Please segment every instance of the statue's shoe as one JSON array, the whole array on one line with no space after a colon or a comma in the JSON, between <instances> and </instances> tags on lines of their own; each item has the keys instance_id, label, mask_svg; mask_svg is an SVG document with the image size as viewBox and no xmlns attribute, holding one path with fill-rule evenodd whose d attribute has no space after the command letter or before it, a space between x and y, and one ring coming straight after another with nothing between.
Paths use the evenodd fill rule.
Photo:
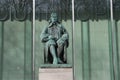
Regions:
<instances>
[{"instance_id":1,"label":"statue's shoe","mask_svg":"<svg viewBox=\"0 0 120 80\"><path fill-rule=\"evenodd\" d=\"M53 64L58 64L58 60L56 59L54 59L53 62Z\"/></svg>"},{"instance_id":2,"label":"statue's shoe","mask_svg":"<svg viewBox=\"0 0 120 80\"><path fill-rule=\"evenodd\" d=\"M58 62L59 64L63 64L64 62L59 58L58 57Z\"/></svg>"}]
</instances>

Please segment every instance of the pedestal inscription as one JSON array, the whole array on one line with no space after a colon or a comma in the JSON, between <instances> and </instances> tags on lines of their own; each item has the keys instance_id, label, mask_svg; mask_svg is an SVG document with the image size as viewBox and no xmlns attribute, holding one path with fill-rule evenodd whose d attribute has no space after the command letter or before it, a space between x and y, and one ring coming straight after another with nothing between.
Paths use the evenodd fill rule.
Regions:
<instances>
[{"instance_id":1,"label":"pedestal inscription","mask_svg":"<svg viewBox=\"0 0 120 80\"><path fill-rule=\"evenodd\" d=\"M73 68L40 68L39 71L39 80L73 80L72 69Z\"/></svg>"}]
</instances>

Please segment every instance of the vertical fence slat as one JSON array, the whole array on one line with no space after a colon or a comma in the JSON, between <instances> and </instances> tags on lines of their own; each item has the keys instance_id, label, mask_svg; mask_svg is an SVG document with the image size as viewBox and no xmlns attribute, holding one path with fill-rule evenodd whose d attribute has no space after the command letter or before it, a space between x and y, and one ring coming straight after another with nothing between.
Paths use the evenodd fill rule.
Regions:
<instances>
[{"instance_id":1,"label":"vertical fence slat","mask_svg":"<svg viewBox=\"0 0 120 80\"><path fill-rule=\"evenodd\" d=\"M25 49L24 52L24 80L32 80L32 23L29 21L25 21L25 31L24 35L25 33L24 37L25 35L24 39L25 43L24 44Z\"/></svg>"},{"instance_id":2,"label":"vertical fence slat","mask_svg":"<svg viewBox=\"0 0 120 80\"><path fill-rule=\"evenodd\" d=\"M3 22L0 22L0 80L2 80L3 67L3 41L4 35L3 37L4 28L3 30L4 26L3 28Z\"/></svg>"},{"instance_id":3,"label":"vertical fence slat","mask_svg":"<svg viewBox=\"0 0 120 80\"><path fill-rule=\"evenodd\" d=\"M119 69L118 56L117 43L117 36L116 27L118 27L114 24L117 22L113 21L114 22L109 21L108 23L109 23L108 27L109 35L109 48L110 62L110 66L111 76L111 80L119 80Z\"/></svg>"},{"instance_id":4,"label":"vertical fence slat","mask_svg":"<svg viewBox=\"0 0 120 80\"><path fill-rule=\"evenodd\" d=\"M81 30L82 34L82 61L83 65L82 63L83 67L83 80L90 80L90 45L89 32L89 22L88 21L86 22L81 22L81 28L82 32Z\"/></svg>"}]
</instances>

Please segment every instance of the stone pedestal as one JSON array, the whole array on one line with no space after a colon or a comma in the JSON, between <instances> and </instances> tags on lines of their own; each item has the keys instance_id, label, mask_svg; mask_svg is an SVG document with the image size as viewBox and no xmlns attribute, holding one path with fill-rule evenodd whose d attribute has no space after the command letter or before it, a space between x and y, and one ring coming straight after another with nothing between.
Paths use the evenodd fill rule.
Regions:
<instances>
[{"instance_id":1,"label":"stone pedestal","mask_svg":"<svg viewBox=\"0 0 120 80\"><path fill-rule=\"evenodd\" d=\"M39 80L73 80L73 77L72 68L68 67L69 68L57 68L53 67L55 68L40 68L39 71Z\"/></svg>"}]
</instances>

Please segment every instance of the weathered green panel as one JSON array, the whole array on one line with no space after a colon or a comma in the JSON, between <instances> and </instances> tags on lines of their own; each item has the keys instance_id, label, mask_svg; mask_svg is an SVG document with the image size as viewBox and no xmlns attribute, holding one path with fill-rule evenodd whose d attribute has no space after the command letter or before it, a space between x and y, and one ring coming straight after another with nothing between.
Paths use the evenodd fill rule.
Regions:
<instances>
[{"instance_id":1,"label":"weathered green panel","mask_svg":"<svg viewBox=\"0 0 120 80\"><path fill-rule=\"evenodd\" d=\"M91 80L90 75L90 47L89 34L89 22L88 21L86 22L81 22L81 27L82 39L81 37L82 41L82 62L83 72L82 76L83 74L83 80Z\"/></svg>"},{"instance_id":2,"label":"weathered green panel","mask_svg":"<svg viewBox=\"0 0 120 80\"><path fill-rule=\"evenodd\" d=\"M74 65L75 63L74 67L75 65L75 80L83 80L82 69L82 43L81 30L81 21L77 20L75 23L75 31L74 29L75 33L74 31L75 34L74 39L75 37L74 42L75 43L74 46L75 44L74 50L75 48L74 52L75 58L74 63L75 61Z\"/></svg>"},{"instance_id":3,"label":"weathered green panel","mask_svg":"<svg viewBox=\"0 0 120 80\"><path fill-rule=\"evenodd\" d=\"M89 77L86 78L86 79L90 77L91 79L92 80L110 80L110 69L109 65L110 67L109 58L109 46L108 31L108 21L90 21L89 25L90 31L89 36L90 34L90 56L89 54L90 60L90 73L91 73ZM75 79L78 80L82 80L84 79L82 75L83 75L82 68L83 65L82 60L82 49L81 44L83 44L81 40L82 40L81 34L81 30L80 28L81 26L80 21L76 21L75 24ZM78 27L79 25L80 27ZM88 47L87 45L86 47ZM88 60L87 58L86 60ZM89 72L88 70L87 72Z\"/></svg>"},{"instance_id":4,"label":"weathered green panel","mask_svg":"<svg viewBox=\"0 0 120 80\"><path fill-rule=\"evenodd\" d=\"M29 21L25 21L25 25L24 28L25 26L24 31L25 29L24 35L25 33L24 38L24 42L25 40L24 45L24 80L32 80L33 79L32 76L32 65L33 67L32 62L32 23Z\"/></svg>"},{"instance_id":5,"label":"weathered green panel","mask_svg":"<svg viewBox=\"0 0 120 80\"><path fill-rule=\"evenodd\" d=\"M113 80L119 80L119 65L118 61L119 57L118 52L118 40L117 31L118 33L117 29L117 25L116 21L111 22L110 20L109 22L109 27L107 27L111 30L109 30L110 32L109 33L110 37L109 35L110 39L109 37L110 43L112 45L108 46L110 47L110 52L111 50L110 55L110 57L111 61L110 59L111 66L110 64L111 70L111 75L113 78Z\"/></svg>"},{"instance_id":6,"label":"weathered green panel","mask_svg":"<svg viewBox=\"0 0 120 80\"><path fill-rule=\"evenodd\" d=\"M0 70L3 70L1 71L0 72L2 74L3 72L3 77L2 75L0 76L4 78L2 79L0 77L0 80L28 80L32 80L32 23L30 21L22 22L15 21L11 22L12 21L8 21L4 23L4 27L3 24L1 23L0 27L1 33L4 32L3 34L0 34L0 43L1 41L0 46L0 49L2 49L0 54L1 54L0 62L1 62L0 64L4 63L3 64L3 68L2 69L2 65L1 65L0 66ZM4 55L3 56L2 58L2 51ZM3 39L4 41L3 43L2 41ZM3 37L1 36L4 35ZM3 29L4 28L4 31ZM3 47L5 48L2 48Z\"/></svg>"},{"instance_id":7,"label":"weathered green panel","mask_svg":"<svg viewBox=\"0 0 120 80\"><path fill-rule=\"evenodd\" d=\"M2 56L1 58L2 52L2 23L0 21L0 79L2 80Z\"/></svg>"},{"instance_id":8,"label":"weathered green panel","mask_svg":"<svg viewBox=\"0 0 120 80\"><path fill-rule=\"evenodd\" d=\"M118 42L118 52L119 60L118 58L119 62L118 60L119 66L119 71L120 69L120 21L118 21L117 24L117 28L118 34L117 32ZM119 73L120 75L120 70ZM120 78L120 77L119 76L119 78Z\"/></svg>"},{"instance_id":9,"label":"weathered green panel","mask_svg":"<svg viewBox=\"0 0 120 80\"><path fill-rule=\"evenodd\" d=\"M41 64L44 64L44 51L43 53L44 47L40 40L40 35L42 31L44 28L45 27L47 27L44 25L48 23L45 21L43 21L39 22L41 21L36 21L35 26L36 24L35 28L36 26L35 31L35 80L38 80L38 75L39 71L38 71L40 67Z\"/></svg>"},{"instance_id":10,"label":"weathered green panel","mask_svg":"<svg viewBox=\"0 0 120 80\"><path fill-rule=\"evenodd\" d=\"M110 69L109 65L110 67L109 56L109 45L108 30L108 21L106 20L103 20L99 21L90 21L90 50L91 56L90 54L91 58L91 80L110 80Z\"/></svg>"},{"instance_id":11,"label":"weathered green panel","mask_svg":"<svg viewBox=\"0 0 120 80\"><path fill-rule=\"evenodd\" d=\"M24 80L24 22L12 21L14 22L10 21L6 21L4 24L4 48L3 52L4 50L3 61L3 80Z\"/></svg>"},{"instance_id":12,"label":"weathered green panel","mask_svg":"<svg viewBox=\"0 0 120 80\"><path fill-rule=\"evenodd\" d=\"M3 28L3 22L0 22L0 80L2 80L3 67L3 31L4 33Z\"/></svg>"},{"instance_id":13,"label":"weathered green panel","mask_svg":"<svg viewBox=\"0 0 120 80\"><path fill-rule=\"evenodd\" d=\"M114 80L114 73L112 59L113 61L112 54L112 32L111 23L112 22L108 21L108 29L109 41L109 51L110 63L110 70L111 80Z\"/></svg>"}]
</instances>

